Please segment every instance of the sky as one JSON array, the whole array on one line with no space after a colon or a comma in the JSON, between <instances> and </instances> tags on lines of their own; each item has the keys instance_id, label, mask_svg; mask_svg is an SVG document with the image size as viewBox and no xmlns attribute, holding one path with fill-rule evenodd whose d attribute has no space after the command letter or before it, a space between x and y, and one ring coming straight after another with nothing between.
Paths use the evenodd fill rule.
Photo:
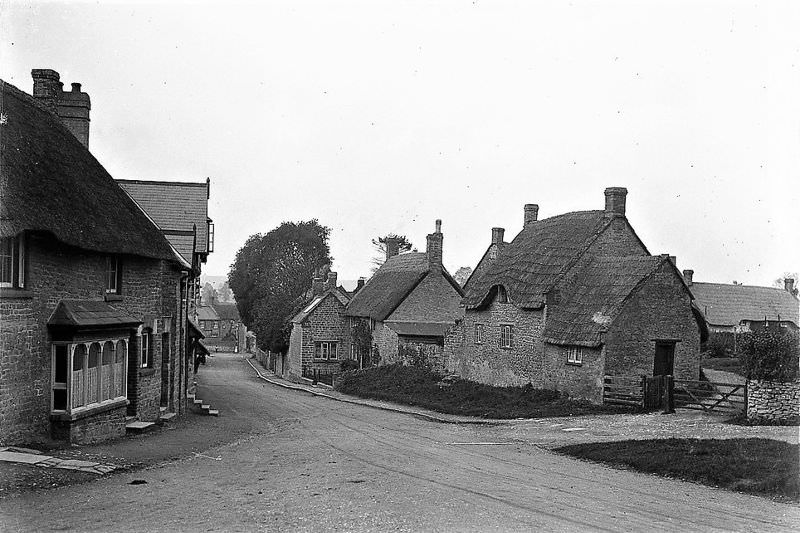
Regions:
<instances>
[{"instance_id":1,"label":"sky","mask_svg":"<svg viewBox=\"0 0 800 533\"><path fill-rule=\"evenodd\" d=\"M370 275L373 238L390 233L405 234L421 252L437 218L443 220L445 266L452 272L463 266L474 267L488 246L493 226L505 227L508 241L522 229L524 203L538 203L540 219L575 210L603 209L606 186L627 187L627 217L650 252L676 255L679 269L694 269L694 280L769 285L784 273L800 271L798 194L800 152L800 1L588 1L292 2L226 3L12 2L0 1L0 78L31 93L31 68L53 68L64 83L79 82L92 99L90 150L115 178L211 182L210 214L216 226L216 246L203 272L224 276L249 235L268 232L282 222L314 219L331 228L330 248L340 280Z\"/></svg>"}]
</instances>

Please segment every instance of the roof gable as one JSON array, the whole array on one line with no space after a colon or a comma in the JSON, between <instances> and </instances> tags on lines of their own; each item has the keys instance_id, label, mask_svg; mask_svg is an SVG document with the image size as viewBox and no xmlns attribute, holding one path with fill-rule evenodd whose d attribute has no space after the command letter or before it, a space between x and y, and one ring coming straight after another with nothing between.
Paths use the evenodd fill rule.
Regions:
<instances>
[{"instance_id":1,"label":"roof gable","mask_svg":"<svg viewBox=\"0 0 800 533\"><path fill-rule=\"evenodd\" d=\"M483 305L492 287L498 285L505 286L510 300L521 308L537 308L544 304L544 295L567 269L572 266L588 247L612 221L605 217L603 211L582 211L560 215L530 223L508 244L503 247L497 258L484 275L470 284L464 302L467 308L475 308Z\"/></svg>"},{"instance_id":2,"label":"roof gable","mask_svg":"<svg viewBox=\"0 0 800 533\"><path fill-rule=\"evenodd\" d=\"M0 236L11 236L26 230L48 232L64 243L84 249L106 253L127 254L176 261L173 249L158 229L114 181L104 168L61 122L58 118L33 97L0 80L0 109L7 118L0 135L0 189L3 199L0 203Z\"/></svg>"},{"instance_id":3,"label":"roof gable","mask_svg":"<svg viewBox=\"0 0 800 533\"><path fill-rule=\"evenodd\" d=\"M347 307L347 314L351 316L368 317L374 320L383 321L406 297L423 278L427 275L429 266L426 253L413 252L398 255L388 259L352 299Z\"/></svg>"},{"instance_id":4,"label":"roof gable","mask_svg":"<svg viewBox=\"0 0 800 533\"><path fill-rule=\"evenodd\" d=\"M445 271L439 272L431 271L416 285L386 318L387 322L443 323L451 324L464 314L460 304L463 294L456 282L449 279Z\"/></svg>"},{"instance_id":5,"label":"roof gable","mask_svg":"<svg viewBox=\"0 0 800 533\"><path fill-rule=\"evenodd\" d=\"M335 298L343 307L348 305L349 299L345 292L341 291L338 287L336 288L330 289L317 296L313 297L290 321L294 323L303 323L327 298Z\"/></svg>"},{"instance_id":6,"label":"roof gable","mask_svg":"<svg viewBox=\"0 0 800 533\"><path fill-rule=\"evenodd\" d=\"M707 322L712 325L723 326L735 326L744 320L761 321L765 319L772 320L792 321L795 325L800 325L800 305L795 297L784 289L780 288L712 283L694 282L690 287L699 308L704 314Z\"/></svg>"}]
</instances>

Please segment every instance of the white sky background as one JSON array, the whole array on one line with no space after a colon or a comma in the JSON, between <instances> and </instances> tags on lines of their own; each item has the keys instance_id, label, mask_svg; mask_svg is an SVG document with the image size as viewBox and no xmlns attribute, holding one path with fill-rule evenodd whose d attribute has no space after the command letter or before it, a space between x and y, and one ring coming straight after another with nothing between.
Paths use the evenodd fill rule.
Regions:
<instances>
[{"instance_id":1,"label":"white sky background","mask_svg":"<svg viewBox=\"0 0 800 533\"><path fill-rule=\"evenodd\" d=\"M0 77L30 93L32 68L54 68L66 85L80 81L92 99L90 149L115 178L199 181L212 177L210 213L216 224L216 248L203 272L224 275L249 234L269 231L283 221L316 218L332 229L330 245L341 280L370 274L371 238L391 232L406 234L421 251L437 217L443 220L445 266L453 273L460 266L475 266L489 243L491 226L505 227L508 241L521 229L524 203L539 203L541 218L575 210L603 209L605 186L628 187L628 218L651 252L677 255L679 268L694 268L696 280L769 285L786 271L800 271L798 180L800 169L800 2L641 2L478 2L288 2L263 4L188 4L2 3L0 10Z\"/></svg>"}]
</instances>

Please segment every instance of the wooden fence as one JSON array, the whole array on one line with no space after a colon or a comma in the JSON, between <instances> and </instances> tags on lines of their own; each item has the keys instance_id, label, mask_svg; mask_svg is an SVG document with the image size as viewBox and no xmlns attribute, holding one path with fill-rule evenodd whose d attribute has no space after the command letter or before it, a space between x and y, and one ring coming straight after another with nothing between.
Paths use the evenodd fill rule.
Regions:
<instances>
[{"instance_id":1,"label":"wooden fence","mask_svg":"<svg viewBox=\"0 0 800 533\"><path fill-rule=\"evenodd\" d=\"M323 383L331 386L335 385L336 374L333 372L325 372L318 369L304 368L302 374L303 377L312 380L314 384L319 383Z\"/></svg>"},{"instance_id":2,"label":"wooden fence","mask_svg":"<svg viewBox=\"0 0 800 533\"><path fill-rule=\"evenodd\" d=\"M742 412L746 409L747 401L746 385L716 382L691 380L678 380L670 376L604 376L603 402L607 404L625 405L647 410L663 409L665 413L673 412L675 407L700 410L721 414L734 415Z\"/></svg>"}]
</instances>

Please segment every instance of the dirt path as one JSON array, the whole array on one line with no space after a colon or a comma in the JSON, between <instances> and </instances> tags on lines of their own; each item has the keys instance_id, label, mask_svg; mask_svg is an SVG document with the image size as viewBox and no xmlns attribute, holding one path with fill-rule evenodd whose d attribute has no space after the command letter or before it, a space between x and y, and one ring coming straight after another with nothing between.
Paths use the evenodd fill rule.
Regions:
<instances>
[{"instance_id":1,"label":"dirt path","mask_svg":"<svg viewBox=\"0 0 800 533\"><path fill-rule=\"evenodd\" d=\"M553 428L537 431L532 423L491 426L439 424L404 415L330 400L280 388L260 380L238 356L220 356L203 373L201 395L221 410L220 419L207 419L235 433L236 441L175 461L129 474L113 476L83 485L21 495L1 502L0 521L2 531L67 529L104 531L205 530L375 531L530 530L584 531L588 530L785 531L800 523L800 512L797 507L692 484L608 468L559 456L534 443L540 435L580 433ZM134 478L147 483L131 485Z\"/></svg>"}]
</instances>

